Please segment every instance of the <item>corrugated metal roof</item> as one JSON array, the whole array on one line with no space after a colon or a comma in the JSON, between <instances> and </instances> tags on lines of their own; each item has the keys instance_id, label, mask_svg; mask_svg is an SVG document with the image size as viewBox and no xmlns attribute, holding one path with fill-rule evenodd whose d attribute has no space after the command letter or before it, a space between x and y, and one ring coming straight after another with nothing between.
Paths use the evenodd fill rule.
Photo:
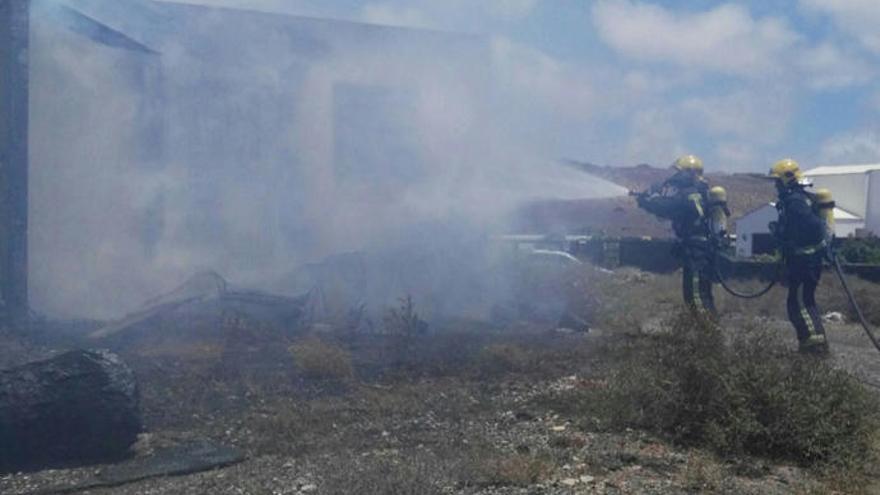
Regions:
<instances>
[{"instance_id":1,"label":"corrugated metal roof","mask_svg":"<svg viewBox=\"0 0 880 495\"><path fill-rule=\"evenodd\" d=\"M804 172L804 175L809 176L836 175L863 174L873 171L880 170L880 164L863 164L859 165L844 165L822 166L811 169Z\"/></svg>"},{"instance_id":2,"label":"corrugated metal roof","mask_svg":"<svg viewBox=\"0 0 880 495\"><path fill-rule=\"evenodd\" d=\"M834 208L834 218L837 220L863 220L862 218L852 213L847 211L840 208Z\"/></svg>"}]
</instances>

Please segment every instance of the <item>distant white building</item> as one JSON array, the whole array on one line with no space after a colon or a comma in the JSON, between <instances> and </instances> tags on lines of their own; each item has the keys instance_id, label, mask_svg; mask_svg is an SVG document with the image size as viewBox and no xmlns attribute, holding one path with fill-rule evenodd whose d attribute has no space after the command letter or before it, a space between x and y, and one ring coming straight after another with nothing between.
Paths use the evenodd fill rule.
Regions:
<instances>
[{"instance_id":1,"label":"distant white building","mask_svg":"<svg viewBox=\"0 0 880 495\"><path fill-rule=\"evenodd\" d=\"M805 176L809 178L816 188L826 188L831 190L838 209L860 220L851 224L856 226L850 230L846 230L847 224L843 223L840 227L844 229L836 232L839 237L856 234L855 229L863 229L868 233L880 236L880 164L821 166L805 172ZM835 219L839 217L835 212Z\"/></svg>"},{"instance_id":2,"label":"distant white building","mask_svg":"<svg viewBox=\"0 0 880 495\"><path fill-rule=\"evenodd\" d=\"M831 190L836 204L834 212L835 222L835 236L840 237L849 237L868 234L880 235L880 164L823 166L806 171L805 176L814 184L814 189L825 188ZM778 218L775 205L771 203L758 208L748 213L736 221L736 252L738 257L748 257L771 252L776 249L767 225Z\"/></svg>"}]
</instances>

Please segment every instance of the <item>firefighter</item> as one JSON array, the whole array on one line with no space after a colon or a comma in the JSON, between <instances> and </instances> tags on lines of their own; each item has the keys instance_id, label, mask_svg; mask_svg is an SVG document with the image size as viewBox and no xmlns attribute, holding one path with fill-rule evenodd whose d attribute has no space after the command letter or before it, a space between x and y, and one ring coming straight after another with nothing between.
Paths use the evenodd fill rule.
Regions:
<instances>
[{"instance_id":1,"label":"firefighter","mask_svg":"<svg viewBox=\"0 0 880 495\"><path fill-rule=\"evenodd\" d=\"M687 155L676 160L673 164L674 175L661 184L652 186L647 192L635 194L639 207L661 218L671 220L677 240L676 252L682 262L683 272L682 288L685 304L693 311L713 318L717 316L714 302L713 291L714 276L712 268L712 252L710 222L708 215L708 185L703 177L703 162L695 155Z\"/></svg>"},{"instance_id":2,"label":"firefighter","mask_svg":"<svg viewBox=\"0 0 880 495\"><path fill-rule=\"evenodd\" d=\"M829 192L821 191L815 195L808 193L798 163L791 159L784 159L775 163L768 174L775 182L778 195L777 208L779 221L771 222L770 229L780 246L786 269L788 287L787 308L788 316L796 331L800 351L804 353L824 355L829 351L820 311L815 300L815 292L821 277L824 259L830 248L831 236L830 228L823 219L824 212L833 207Z\"/></svg>"}]
</instances>

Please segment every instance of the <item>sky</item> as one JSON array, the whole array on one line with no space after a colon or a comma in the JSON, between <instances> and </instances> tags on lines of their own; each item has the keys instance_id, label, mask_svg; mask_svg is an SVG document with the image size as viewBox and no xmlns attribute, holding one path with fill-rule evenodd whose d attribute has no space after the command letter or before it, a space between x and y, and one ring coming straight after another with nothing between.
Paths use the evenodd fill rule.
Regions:
<instances>
[{"instance_id":1,"label":"sky","mask_svg":"<svg viewBox=\"0 0 880 495\"><path fill-rule=\"evenodd\" d=\"M535 130L526 122L519 123L522 135L541 140L543 149L557 157L610 165L667 164L680 154L695 153L703 157L707 167L731 171L762 171L779 158L792 157L806 165L880 162L880 30L880 8L875 0L798 0L722 2L701 0L189 0L188 2L473 34L484 37L492 48L493 64L501 73L497 90L515 92L525 104L536 107Z\"/></svg>"}]
</instances>

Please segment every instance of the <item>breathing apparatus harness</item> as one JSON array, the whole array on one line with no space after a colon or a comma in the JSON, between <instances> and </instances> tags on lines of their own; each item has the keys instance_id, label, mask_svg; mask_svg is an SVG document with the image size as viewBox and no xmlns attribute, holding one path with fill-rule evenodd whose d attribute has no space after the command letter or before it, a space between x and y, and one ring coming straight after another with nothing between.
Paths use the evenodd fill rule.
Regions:
<instances>
[{"instance_id":1,"label":"breathing apparatus harness","mask_svg":"<svg viewBox=\"0 0 880 495\"><path fill-rule=\"evenodd\" d=\"M779 273L776 274L767 286L754 293L746 293L740 292L730 286L720 270L720 260L722 256L722 249L726 243L726 232L720 231L711 224L717 214L714 210L718 208L723 208L723 214L727 217L731 216L726 203L726 198L720 203L716 202L714 203L704 197L704 201L706 202L708 215L704 215L702 219L704 231L707 233L709 241L710 257L710 261L713 272L716 279L725 291L736 297L744 299L755 299L764 295L768 292L776 285L779 278Z\"/></svg>"}]
</instances>

